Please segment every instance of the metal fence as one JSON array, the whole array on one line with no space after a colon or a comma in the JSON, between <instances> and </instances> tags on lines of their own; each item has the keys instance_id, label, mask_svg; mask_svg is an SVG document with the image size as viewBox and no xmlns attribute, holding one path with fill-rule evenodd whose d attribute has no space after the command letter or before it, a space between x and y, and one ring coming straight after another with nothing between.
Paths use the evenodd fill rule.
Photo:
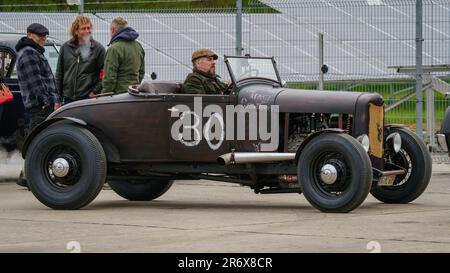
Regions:
<instances>
[{"instance_id":1,"label":"metal fence","mask_svg":"<svg viewBox=\"0 0 450 273\"><path fill-rule=\"evenodd\" d=\"M244 21L248 20L248 40L250 54L274 54L280 62L287 65L281 70L290 82L310 80L318 80L319 70L319 54L318 37L321 32L324 37L324 62L329 66L329 71L325 76L326 80L393 78L401 77L389 66L408 65L415 65L415 0L377 0L361 1L339 0L304 1L286 0L262 0L280 13L268 15L255 13L249 15ZM450 64L450 1L425 1L423 3L423 64Z\"/></svg>"},{"instance_id":2,"label":"metal fence","mask_svg":"<svg viewBox=\"0 0 450 273\"><path fill-rule=\"evenodd\" d=\"M210 47L220 55L234 55L236 51L236 42L242 38L242 53L261 56L275 56L282 78L294 87L317 89L320 76L319 33L323 33L323 63L329 68L324 77L326 89L348 90L381 93L389 105L404 96L414 92L414 76L396 73L391 66L414 65L416 41L415 30L415 0L322 0L318 1L306 0L250 0L243 10L241 31L236 31L236 8L169 9L159 10L150 9L107 12L85 8L85 14L92 18L95 28L94 37L106 46L109 41L109 24L114 17L121 16L128 20L129 24L141 34L139 38L146 52L146 77L154 71L159 79L182 81L192 67L190 60L191 52L200 47ZM423 0L423 53L422 64L427 65L450 64L450 0ZM77 12L33 12L0 12L0 32L24 32L30 22L39 22L49 27L52 36L63 41L69 39L68 29ZM410 124L414 128L415 118L415 98L387 113L389 122ZM438 129L444 110L450 103L438 93L435 100L436 125ZM217 72L227 78L225 66L219 61ZM450 72L439 72L436 76L449 78Z\"/></svg>"},{"instance_id":3,"label":"metal fence","mask_svg":"<svg viewBox=\"0 0 450 273\"><path fill-rule=\"evenodd\" d=\"M254 13L243 20L249 26L248 33L244 32L250 53L258 55L272 53L280 64L280 72L288 82L295 83L290 85L300 88L319 89L322 63L328 66L328 72L322 76L325 82L324 89L377 92L383 95L387 105L397 104L403 97L412 97L386 113L387 121L391 123L402 123L414 128L418 125L425 129L426 116L417 111L417 99L408 95L415 93L415 84L416 78L414 74L401 74L393 67L416 65L416 26L416 0L372 0L364 1L342 0L299 1L291 0L265 0L264 3L277 11L269 15L255 11L265 8L254 9ZM421 27L423 34L421 63L425 66L450 65L450 0L423 0L420 11L422 15ZM444 112L449 103L441 93L436 92L433 104L427 109L425 102L425 94L418 99L424 112L434 111L434 120L430 120L432 130L440 127ZM449 80L450 71L430 73L435 76ZM323 35L322 55L319 39ZM260 1L251 1L256 4Z\"/></svg>"}]
</instances>

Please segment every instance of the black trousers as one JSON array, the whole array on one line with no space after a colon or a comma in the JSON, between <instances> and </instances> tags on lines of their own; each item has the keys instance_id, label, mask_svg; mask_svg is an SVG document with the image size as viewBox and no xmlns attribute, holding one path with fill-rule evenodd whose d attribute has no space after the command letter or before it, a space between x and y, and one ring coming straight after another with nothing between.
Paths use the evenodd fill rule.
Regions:
<instances>
[{"instance_id":1,"label":"black trousers","mask_svg":"<svg viewBox=\"0 0 450 273\"><path fill-rule=\"evenodd\" d=\"M16 137L16 143L17 147L21 150L23 146L24 142L26 138L33 129L42 122L52 113L54 109L54 104L43 107L37 108L33 108L28 110L29 122L28 124L22 127L23 128L18 130L17 129L15 139Z\"/></svg>"},{"instance_id":2,"label":"black trousers","mask_svg":"<svg viewBox=\"0 0 450 273\"><path fill-rule=\"evenodd\" d=\"M54 105L52 104L50 105L45 106L42 108L33 108L29 110L30 116L29 131L31 131L38 125L46 119L54 110Z\"/></svg>"}]
</instances>

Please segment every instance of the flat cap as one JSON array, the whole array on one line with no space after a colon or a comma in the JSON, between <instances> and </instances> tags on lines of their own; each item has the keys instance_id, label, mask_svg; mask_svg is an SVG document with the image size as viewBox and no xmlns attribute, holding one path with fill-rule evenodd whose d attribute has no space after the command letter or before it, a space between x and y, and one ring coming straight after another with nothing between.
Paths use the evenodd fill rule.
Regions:
<instances>
[{"instance_id":1,"label":"flat cap","mask_svg":"<svg viewBox=\"0 0 450 273\"><path fill-rule=\"evenodd\" d=\"M218 55L214 53L214 52L207 48L202 48L193 52L192 57L192 62L193 62L197 59L204 57L211 57L215 60L219 59L218 58Z\"/></svg>"},{"instance_id":2,"label":"flat cap","mask_svg":"<svg viewBox=\"0 0 450 273\"><path fill-rule=\"evenodd\" d=\"M27 32L33 33L40 36L48 35L49 34L49 30L44 26L38 23L33 23L27 27Z\"/></svg>"}]
</instances>

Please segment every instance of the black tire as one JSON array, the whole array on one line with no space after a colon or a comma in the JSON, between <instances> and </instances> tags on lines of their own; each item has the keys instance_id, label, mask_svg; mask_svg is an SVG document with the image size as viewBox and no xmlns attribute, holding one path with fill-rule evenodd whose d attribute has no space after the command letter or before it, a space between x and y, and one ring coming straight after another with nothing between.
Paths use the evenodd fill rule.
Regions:
<instances>
[{"instance_id":1,"label":"black tire","mask_svg":"<svg viewBox=\"0 0 450 273\"><path fill-rule=\"evenodd\" d=\"M375 198L385 203L408 203L416 199L424 192L428 185L431 177L432 167L432 162L431 157L423 141L418 138L416 134L404 128L395 128L390 130L393 132L397 132L400 134L402 141L402 148L398 153L390 157L390 161L395 164L401 166L407 170L406 174L396 178L394 186L386 187L374 186L371 193Z\"/></svg>"},{"instance_id":2,"label":"black tire","mask_svg":"<svg viewBox=\"0 0 450 273\"><path fill-rule=\"evenodd\" d=\"M109 180L108 183L113 191L117 193L120 196L128 200L133 201L150 201L155 199L166 193L173 183L173 180L148 180L144 181L122 180Z\"/></svg>"},{"instance_id":3,"label":"black tire","mask_svg":"<svg viewBox=\"0 0 450 273\"><path fill-rule=\"evenodd\" d=\"M345 134L328 133L317 136L313 139L305 146L300 155L298 163L298 176L303 193L306 199L316 208L324 212L334 212L343 213L348 212L358 207L365 199L370 191L372 180L372 169L369 156L359 142L350 136ZM325 184L320 174L322 169L326 164L332 164L337 172L337 178L333 184Z\"/></svg>"},{"instance_id":4,"label":"black tire","mask_svg":"<svg viewBox=\"0 0 450 273\"><path fill-rule=\"evenodd\" d=\"M27 152L25 160L25 173L29 187L32 192L40 202L49 207L55 209L79 209L89 204L98 195L104 184L106 177L107 170L106 157L103 149L101 145L94 135L86 129L74 125L66 124L55 124L50 126L35 137L32 141ZM56 176L53 167L53 163L58 159L63 159L69 164L68 172L65 176L61 177Z\"/></svg>"}]
</instances>

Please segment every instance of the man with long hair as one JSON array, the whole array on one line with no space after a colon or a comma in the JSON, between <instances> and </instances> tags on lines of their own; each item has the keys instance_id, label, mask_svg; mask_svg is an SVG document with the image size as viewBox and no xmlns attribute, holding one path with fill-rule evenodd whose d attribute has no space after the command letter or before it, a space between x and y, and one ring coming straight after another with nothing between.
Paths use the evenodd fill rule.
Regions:
<instances>
[{"instance_id":1,"label":"man with long hair","mask_svg":"<svg viewBox=\"0 0 450 273\"><path fill-rule=\"evenodd\" d=\"M64 104L77 100L89 98L100 93L102 88L101 77L105 55L105 48L100 43L93 39L92 35L93 31L93 24L88 16L81 15L76 17L71 26L70 31L71 39L61 46L60 53L57 65L56 76L57 87L63 99Z\"/></svg>"}]
</instances>

